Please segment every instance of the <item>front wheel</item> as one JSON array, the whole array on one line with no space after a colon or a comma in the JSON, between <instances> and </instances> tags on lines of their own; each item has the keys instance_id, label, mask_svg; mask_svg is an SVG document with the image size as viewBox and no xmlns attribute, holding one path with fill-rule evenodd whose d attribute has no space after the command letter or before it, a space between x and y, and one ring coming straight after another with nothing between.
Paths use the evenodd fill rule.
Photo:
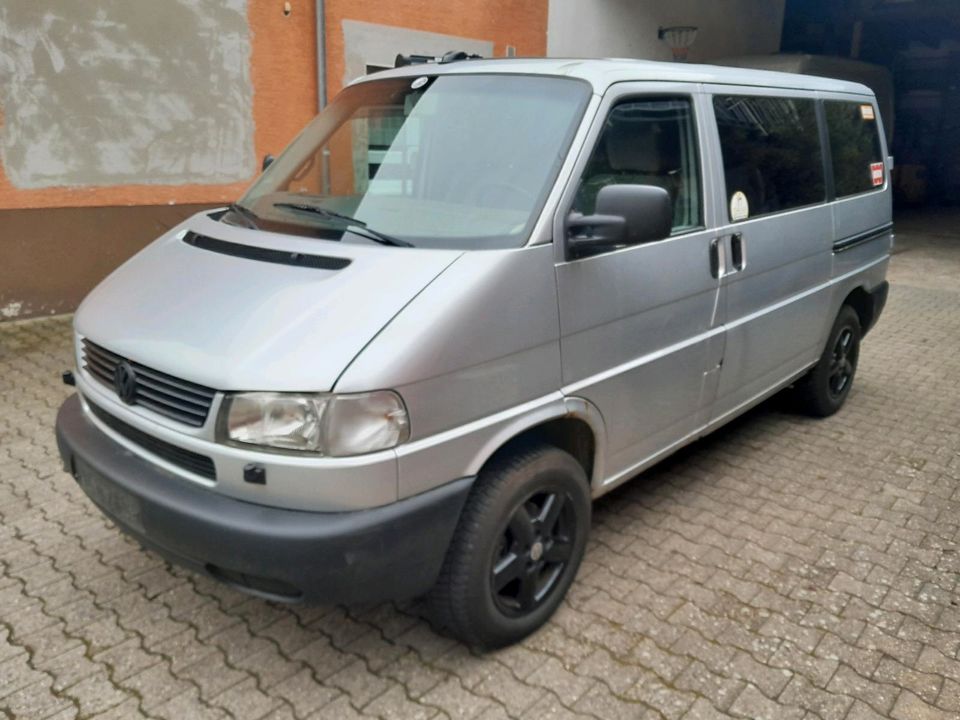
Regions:
<instances>
[{"instance_id":1,"label":"front wheel","mask_svg":"<svg viewBox=\"0 0 960 720\"><path fill-rule=\"evenodd\" d=\"M836 413L844 403L850 391L857 368L861 335L861 328L858 315L850 306L844 306L838 315L821 358L811 371L795 388L797 400L802 410L815 417L825 417Z\"/></svg>"},{"instance_id":2,"label":"front wheel","mask_svg":"<svg viewBox=\"0 0 960 720\"><path fill-rule=\"evenodd\" d=\"M570 454L549 445L538 445L510 453L496 460L480 474L465 507L438 580L428 599L432 617L437 625L468 644L494 648L517 642L544 624L560 604L574 578L583 555L590 523L591 502L587 478L581 465Z\"/></svg>"}]
</instances>

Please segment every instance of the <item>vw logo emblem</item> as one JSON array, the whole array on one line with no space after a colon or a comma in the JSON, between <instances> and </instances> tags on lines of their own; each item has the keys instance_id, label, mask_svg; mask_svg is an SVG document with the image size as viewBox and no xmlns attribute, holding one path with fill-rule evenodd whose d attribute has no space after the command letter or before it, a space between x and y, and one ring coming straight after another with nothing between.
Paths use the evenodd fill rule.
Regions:
<instances>
[{"instance_id":1,"label":"vw logo emblem","mask_svg":"<svg viewBox=\"0 0 960 720\"><path fill-rule=\"evenodd\" d=\"M128 405L134 404L137 384L135 371L129 362L123 361L115 369L113 378L115 391L121 400Z\"/></svg>"}]
</instances>

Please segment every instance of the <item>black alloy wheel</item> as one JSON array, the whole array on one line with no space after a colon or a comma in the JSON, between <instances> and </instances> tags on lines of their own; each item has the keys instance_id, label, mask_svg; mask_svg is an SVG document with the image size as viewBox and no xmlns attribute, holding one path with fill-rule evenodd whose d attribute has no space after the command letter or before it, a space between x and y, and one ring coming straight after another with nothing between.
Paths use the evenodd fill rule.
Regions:
<instances>
[{"instance_id":1,"label":"black alloy wheel","mask_svg":"<svg viewBox=\"0 0 960 720\"><path fill-rule=\"evenodd\" d=\"M834 345L828 380L829 389L832 397L841 398L852 380L857 362L859 346L854 340L854 330L849 327L844 327L838 336Z\"/></svg>"},{"instance_id":2,"label":"black alloy wheel","mask_svg":"<svg viewBox=\"0 0 960 720\"><path fill-rule=\"evenodd\" d=\"M805 377L796 383L793 394L800 410L816 417L827 417L838 411L847 399L854 381L858 363L861 334L861 327L858 314L849 306L842 306L829 335L820 359Z\"/></svg>"},{"instance_id":3,"label":"black alloy wheel","mask_svg":"<svg viewBox=\"0 0 960 720\"><path fill-rule=\"evenodd\" d=\"M583 466L571 454L551 445L532 442L503 450L480 473L468 497L436 583L428 598L431 616L436 626L468 644L486 648L501 647L518 641L541 627L559 606L574 579L583 556L590 525L591 507L590 484Z\"/></svg>"},{"instance_id":4,"label":"black alloy wheel","mask_svg":"<svg viewBox=\"0 0 960 720\"><path fill-rule=\"evenodd\" d=\"M495 604L506 616L515 617L528 613L541 606L555 588L570 559L576 537L576 520L571 500L563 490L550 488L546 491L538 491L519 504L507 522L495 551L491 569L491 590Z\"/></svg>"}]
</instances>

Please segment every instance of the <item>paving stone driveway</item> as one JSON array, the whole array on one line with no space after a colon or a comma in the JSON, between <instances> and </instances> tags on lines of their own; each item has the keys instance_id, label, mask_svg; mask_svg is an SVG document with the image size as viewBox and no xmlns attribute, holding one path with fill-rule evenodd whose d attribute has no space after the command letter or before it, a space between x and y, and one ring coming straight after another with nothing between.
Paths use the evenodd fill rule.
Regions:
<instances>
[{"instance_id":1,"label":"paving stone driveway","mask_svg":"<svg viewBox=\"0 0 960 720\"><path fill-rule=\"evenodd\" d=\"M0 714L17 718L475 718L850 718L960 718L960 544L960 242L953 216L902 222L889 305L881 323L864 345L857 382L844 412L826 421L812 421L789 414L775 399L599 502L587 557L567 602L548 627L518 647L482 656L431 632L417 603L362 608L286 607L255 600L166 564L123 537L95 510L59 465L52 433L55 410L67 393L57 377L70 363L68 319L0 324Z\"/></svg>"}]
</instances>

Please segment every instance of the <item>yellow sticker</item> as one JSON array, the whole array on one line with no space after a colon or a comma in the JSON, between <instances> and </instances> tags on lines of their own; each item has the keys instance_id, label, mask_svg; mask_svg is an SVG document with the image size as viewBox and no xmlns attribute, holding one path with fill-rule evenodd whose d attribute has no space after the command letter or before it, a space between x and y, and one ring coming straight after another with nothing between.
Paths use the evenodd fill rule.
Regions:
<instances>
[{"instance_id":1,"label":"yellow sticker","mask_svg":"<svg viewBox=\"0 0 960 720\"><path fill-rule=\"evenodd\" d=\"M868 104L861 104L860 107L861 116L863 120L871 121L875 119L875 112L873 106Z\"/></svg>"}]
</instances>

